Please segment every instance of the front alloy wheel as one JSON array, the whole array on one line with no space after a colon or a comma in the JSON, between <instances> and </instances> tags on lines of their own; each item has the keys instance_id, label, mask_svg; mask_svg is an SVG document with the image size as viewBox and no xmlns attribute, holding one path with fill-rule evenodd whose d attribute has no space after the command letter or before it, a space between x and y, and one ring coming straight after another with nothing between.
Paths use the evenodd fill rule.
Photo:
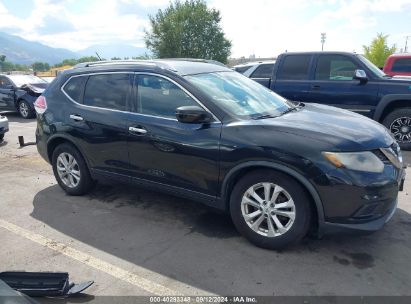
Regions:
<instances>
[{"instance_id":1,"label":"front alloy wheel","mask_svg":"<svg viewBox=\"0 0 411 304\"><path fill-rule=\"evenodd\" d=\"M232 191L230 199L230 213L234 224L239 232L252 243L262 248L275 249L279 249L301 240L307 233L309 229L311 221L311 207L310 198L305 189L295 180L287 174L273 170L267 169L258 169L246 175L236 183Z\"/></svg>"},{"instance_id":2,"label":"front alloy wheel","mask_svg":"<svg viewBox=\"0 0 411 304\"><path fill-rule=\"evenodd\" d=\"M383 124L392 134L395 139L403 150L411 150L411 108L398 108L389 113L383 120Z\"/></svg>"},{"instance_id":3,"label":"front alloy wheel","mask_svg":"<svg viewBox=\"0 0 411 304\"><path fill-rule=\"evenodd\" d=\"M280 186L273 183L259 183L252 186L244 193L241 204L242 215L245 221L250 228L257 233L266 237L275 237L286 233L293 225L295 218L295 209L294 202L290 194Z\"/></svg>"},{"instance_id":4,"label":"front alloy wheel","mask_svg":"<svg viewBox=\"0 0 411 304\"><path fill-rule=\"evenodd\" d=\"M28 118L30 110L29 112L29 109L27 103L23 102L20 102L19 106L19 110L20 114L23 118Z\"/></svg>"}]
</instances>

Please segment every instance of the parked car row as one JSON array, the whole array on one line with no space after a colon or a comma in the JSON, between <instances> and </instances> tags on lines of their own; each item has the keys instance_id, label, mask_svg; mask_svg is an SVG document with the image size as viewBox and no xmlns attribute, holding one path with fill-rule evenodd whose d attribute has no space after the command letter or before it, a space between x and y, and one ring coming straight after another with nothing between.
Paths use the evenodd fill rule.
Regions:
<instances>
[{"instance_id":1,"label":"parked car row","mask_svg":"<svg viewBox=\"0 0 411 304\"><path fill-rule=\"evenodd\" d=\"M258 63L251 65L244 71L245 75L277 93L287 99L308 103L312 102L329 105L353 111L362 114L383 124L391 131L402 148L407 150L411 149L411 80L390 77L361 55L352 53L340 52L307 52L303 53L282 53L274 63ZM397 58L409 60L404 55ZM236 70L244 67L235 67Z\"/></svg>"},{"instance_id":2,"label":"parked car row","mask_svg":"<svg viewBox=\"0 0 411 304\"><path fill-rule=\"evenodd\" d=\"M165 60L85 63L62 73L34 103L37 114L36 143L40 155L51 164L56 179L61 188L70 195L81 195L87 193L97 181L121 181L194 199L229 213L238 231L255 245L267 248L280 248L301 240L310 230L319 234L344 230L370 232L381 228L392 216L396 209L398 191L402 190L405 176L400 148L392 135L379 123L352 112L324 105L339 101L350 89L362 90L365 82L372 90L382 91L388 89L373 83L381 80L365 60L362 72L350 65L350 56L341 54L321 59L316 53L281 56L275 64L273 75L283 75L261 81L275 90L281 87L286 99L232 70L210 62L183 60ZM314 83L321 88L321 104L292 102L288 99L301 100L301 94L310 87L304 79L318 74L320 78ZM360 104L371 111L371 92L361 93L357 91L353 100L360 102L359 95L369 102ZM348 81L338 90L327 86L331 78L331 82ZM318 61L323 62L316 73L312 68Z\"/></svg>"}]
</instances>

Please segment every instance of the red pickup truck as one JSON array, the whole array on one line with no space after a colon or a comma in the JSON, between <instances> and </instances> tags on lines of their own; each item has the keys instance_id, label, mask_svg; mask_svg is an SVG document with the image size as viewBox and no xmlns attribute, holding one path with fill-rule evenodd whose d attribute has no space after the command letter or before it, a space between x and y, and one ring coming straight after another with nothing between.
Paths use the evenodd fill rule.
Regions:
<instances>
[{"instance_id":1,"label":"red pickup truck","mask_svg":"<svg viewBox=\"0 0 411 304\"><path fill-rule=\"evenodd\" d=\"M399 54L394 54L389 56L386 61L383 69L384 73L390 76L411 76L411 53L401 53Z\"/></svg>"}]
</instances>

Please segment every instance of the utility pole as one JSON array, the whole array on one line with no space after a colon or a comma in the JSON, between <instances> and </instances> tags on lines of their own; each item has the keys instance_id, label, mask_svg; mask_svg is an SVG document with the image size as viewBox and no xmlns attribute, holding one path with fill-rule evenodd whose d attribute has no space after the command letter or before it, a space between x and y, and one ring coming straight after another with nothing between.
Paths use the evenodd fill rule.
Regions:
<instances>
[{"instance_id":1,"label":"utility pole","mask_svg":"<svg viewBox=\"0 0 411 304\"><path fill-rule=\"evenodd\" d=\"M324 50L324 45L326 38L326 34L324 31L322 34L321 32L321 37L322 51Z\"/></svg>"},{"instance_id":2,"label":"utility pole","mask_svg":"<svg viewBox=\"0 0 411 304\"><path fill-rule=\"evenodd\" d=\"M411 38L411 36L405 36L406 42L405 40L405 44L404 53L407 53L408 49L407 46L408 42L408 38Z\"/></svg>"}]
</instances>

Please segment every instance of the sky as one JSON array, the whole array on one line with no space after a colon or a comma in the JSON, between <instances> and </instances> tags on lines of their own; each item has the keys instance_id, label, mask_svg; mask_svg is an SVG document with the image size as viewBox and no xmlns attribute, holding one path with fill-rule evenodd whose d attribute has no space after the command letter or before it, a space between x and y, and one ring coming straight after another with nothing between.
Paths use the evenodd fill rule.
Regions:
<instances>
[{"instance_id":1,"label":"sky","mask_svg":"<svg viewBox=\"0 0 411 304\"><path fill-rule=\"evenodd\" d=\"M377 33L389 34L388 44L396 44L398 50L404 49L406 36L411 35L411 0L244 0L207 0L208 7L220 10L222 19L221 24L227 38L232 41L232 57L248 57L253 54L257 57L274 57L285 51L312 51L321 50L321 33L326 32L325 50L362 52L362 45L370 43ZM54 47L66 48L75 51L97 44L125 43L144 48L144 29L149 29L148 15L153 15L160 9L166 8L170 0L0 0L0 31L16 35ZM411 36L407 48L411 52Z\"/></svg>"}]
</instances>

